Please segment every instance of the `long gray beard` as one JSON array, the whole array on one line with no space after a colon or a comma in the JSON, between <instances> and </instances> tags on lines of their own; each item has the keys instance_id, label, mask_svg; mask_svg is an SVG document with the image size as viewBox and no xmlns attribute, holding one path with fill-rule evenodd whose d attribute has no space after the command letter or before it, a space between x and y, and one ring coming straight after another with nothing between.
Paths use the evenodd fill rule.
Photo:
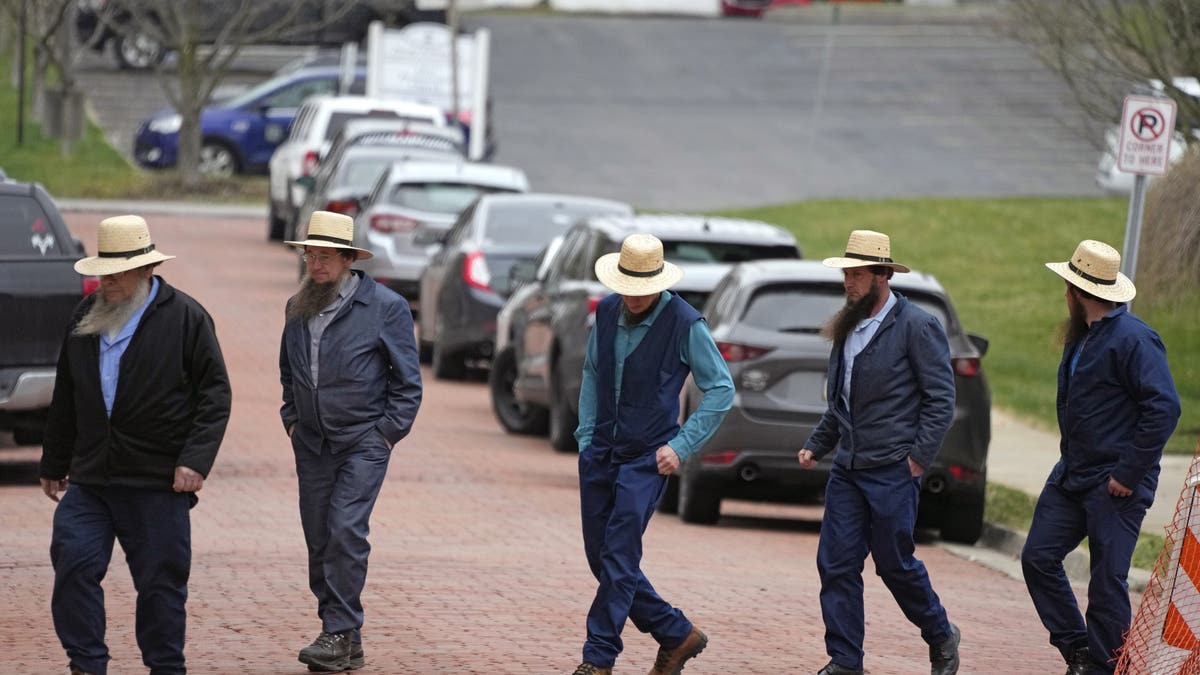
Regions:
<instances>
[{"instance_id":1,"label":"long gray beard","mask_svg":"<svg viewBox=\"0 0 1200 675\"><path fill-rule=\"evenodd\" d=\"M861 321L869 317L880 296L878 289L872 285L871 290L856 302L847 301L845 305L826 324L822 329L821 335L837 344L843 343L845 339L857 326Z\"/></svg>"},{"instance_id":2,"label":"long gray beard","mask_svg":"<svg viewBox=\"0 0 1200 675\"><path fill-rule=\"evenodd\" d=\"M287 309L286 314L286 320L290 322L295 319L301 319L306 321L316 316L332 303L344 278L328 282L315 282L311 277L305 276L300 288Z\"/></svg>"},{"instance_id":3,"label":"long gray beard","mask_svg":"<svg viewBox=\"0 0 1200 675\"><path fill-rule=\"evenodd\" d=\"M99 289L94 293L95 299L92 305L71 333L76 336L106 335L111 339L116 336L132 316L148 298L151 287L150 278L138 286L130 297L120 302L109 302Z\"/></svg>"}]
</instances>

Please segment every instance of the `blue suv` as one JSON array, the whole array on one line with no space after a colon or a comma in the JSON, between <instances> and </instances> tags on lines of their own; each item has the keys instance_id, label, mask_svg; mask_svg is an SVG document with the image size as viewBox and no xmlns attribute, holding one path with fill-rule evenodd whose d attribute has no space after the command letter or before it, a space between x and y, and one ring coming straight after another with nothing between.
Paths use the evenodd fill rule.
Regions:
<instances>
[{"instance_id":1,"label":"blue suv","mask_svg":"<svg viewBox=\"0 0 1200 675\"><path fill-rule=\"evenodd\" d=\"M300 104L311 95L338 94L339 66L335 62L328 64L302 64L282 70L273 77L229 99L217 101L204 108L201 114L202 141L200 171L204 175L225 176L240 172L263 172L275 148L286 138ZM134 159L143 167L161 169L172 167L177 164L181 118L173 109L166 109L153 115L139 126L134 141ZM365 66L360 65L348 93L362 94L365 88Z\"/></svg>"}]
</instances>

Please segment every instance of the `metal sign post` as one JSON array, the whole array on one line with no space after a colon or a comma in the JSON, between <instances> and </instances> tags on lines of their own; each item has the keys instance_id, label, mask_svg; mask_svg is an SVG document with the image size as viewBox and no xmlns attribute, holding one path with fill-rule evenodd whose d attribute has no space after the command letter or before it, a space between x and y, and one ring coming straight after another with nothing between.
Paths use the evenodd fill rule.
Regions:
<instances>
[{"instance_id":1,"label":"metal sign post","mask_svg":"<svg viewBox=\"0 0 1200 675\"><path fill-rule=\"evenodd\" d=\"M1164 175L1169 167L1170 147L1174 131L1176 103L1168 97L1128 96L1124 102L1116 165L1122 171L1136 174L1131 196L1122 256L1122 272L1133 281L1137 268L1137 260L1146 189L1147 175Z\"/></svg>"}]
</instances>

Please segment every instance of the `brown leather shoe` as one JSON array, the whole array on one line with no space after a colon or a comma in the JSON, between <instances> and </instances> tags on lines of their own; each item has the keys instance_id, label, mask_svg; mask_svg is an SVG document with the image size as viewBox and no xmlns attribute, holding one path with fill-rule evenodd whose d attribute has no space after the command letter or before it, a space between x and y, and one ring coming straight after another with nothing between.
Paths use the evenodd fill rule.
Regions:
<instances>
[{"instance_id":1,"label":"brown leather shoe","mask_svg":"<svg viewBox=\"0 0 1200 675\"><path fill-rule=\"evenodd\" d=\"M573 673L572 675L612 675L612 668L603 668L590 663L584 662L579 665Z\"/></svg>"},{"instance_id":2,"label":"brown leather shoe","mask_svg":"<svg viewBox=\"0 0 1200 675\"><path fill-rule=\"evenodd\" d=\"M708 639L703 632L693 625L690 633L681 644L673 649L659 648L656 660L648 675L680 675L686 662L700 654L707 647Z\"/></svg>"}]
</instances>

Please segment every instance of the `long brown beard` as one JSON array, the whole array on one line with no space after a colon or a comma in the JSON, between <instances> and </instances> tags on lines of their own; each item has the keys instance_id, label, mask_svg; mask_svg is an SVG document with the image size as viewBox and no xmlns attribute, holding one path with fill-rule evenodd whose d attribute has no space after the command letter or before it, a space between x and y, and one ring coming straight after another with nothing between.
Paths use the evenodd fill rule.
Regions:
<instances>
[{"instance_id":1,"label":"long brown beard","mask_svg":"<svg viewBox=\"0 0 1200 675\"><path fill-rule=\"evenodd\" d=\"M1064 345L1077 344L1089 330L1089 326L1086 320L1086 311L1081 302L1072 295L1068 302L1069 312L1069 317L1062 322L1056 331L1060 343Z\"/></svg>"},{"instance_id":2,"label":"long brown beard","mask_svg":"<svg viewBox=\"0 0 1200 675\"><path fill-rule=\"evenodd\" d=\"M316 316L332 303L337 294L344 277L328 282L316 282L310 276L305 276L300 288L287 308L286 318L289 322L298 318L306 321Z\"/></svg>"},{"instance_id":3,"label":"long brown beard","mask_svg":"<svg viewBox=\"0 0 1200 675\"><path fill-rule=\"evenodd\" d=\"M845 339L857 326L861 321L869 317L879 298L879 291L877 286L873 284L870 289L863 297L856 301L847 300L845 305L822 327L821 335L837 344L843 343Z\"/></svg>"},{"instance_id":4,"label":"long brown beard","mask_svg":"<svg viewBox=\"0 0 1200 675\"><path fill-rule=\"evenodd\" d=\"M111 339L116 336L132 316L148 298L151 286L150 279L146 278L127 299L117 302L111 302L106 299L102 291L98 290L94 293L95 299L92 305L72 331L74 336L84 336L105 334Z\"/></svg>"}]
</instances>

